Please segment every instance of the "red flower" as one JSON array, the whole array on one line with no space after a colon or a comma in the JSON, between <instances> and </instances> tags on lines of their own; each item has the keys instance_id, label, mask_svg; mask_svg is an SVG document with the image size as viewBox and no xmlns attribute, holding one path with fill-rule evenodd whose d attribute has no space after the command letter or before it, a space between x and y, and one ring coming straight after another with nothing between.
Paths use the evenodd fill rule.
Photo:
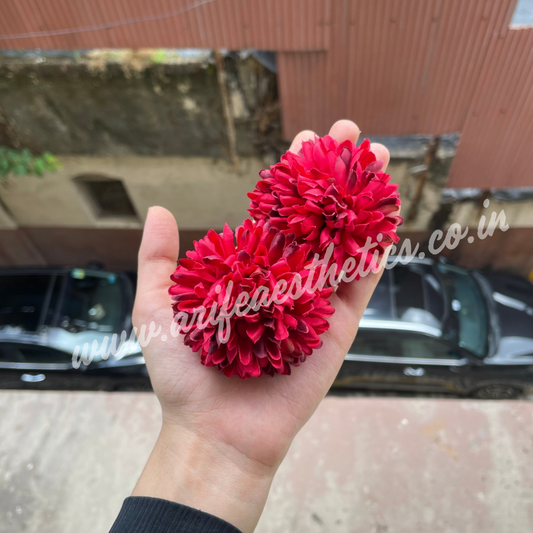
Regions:
<instances>
[{"instance_id":1,"label":"red flower","mask_svg":"<svg viewBox=\"0 0 533 533\"><path fill-rule=\"evenodd\" d=\"M396 184L389 184L390 176L381 171L382 164L370 149L370 143L367 139L358 147L349 140L339 143L329 136L302 143L302 149L296 154L288 152L283 155L280 162L260 172L261 180L257 182L256 189L248 195L251 200L249 211L254 220L269 220L272 225L284 233L295 234L297 241L311 244L313 252L323 255L330 242L335 245L332 261L337 262L337 273L347 258L353 256L357 265L361 259L361 249L369 238L378 245L371 250L372 255L376 249L381 254L387 246L399 240L395 230L404 220L395 214L401 204Z\"/></svg>"},{"instance_id":2,"label":"red flower","mask_svg":"<svg viewBox=\"0 0 533 533\"><path fill-rule=\"evenodd\" d=\"M195 250L187 253L187 259L182 259L171 278L175 284L168 289L172 297L175 316L182 313L190 319L196 310L203 305L207 315L216 303L215 317L224 318L224 311L233 311L238 296L244 293L260 302L272 297L275 285L283 279L289 288L296 274L300 275L303 289L311 270L303 268L310 263L310 244L296 244L293 236L281 233L263 221L255 223L248 218L236 231L236 243L233 233L227 225L221 235L210 229L206 237L195 243ZM327 300L333 289L312 290L304 290L299 298L288 298L282 303L272 301L267 305L256 308L243 316L232 315L229 319L230 333L227 343L221 342L218 333L219 324L209 323L203 330L195 323L185 337L185 344L200 352L202 365L217 367L228 376L236 374L243 378L256 377L262 374L290 374L290 365L299 365L315 349L322 345L319 336L330 327L326 320L334 311ZM281 295L294 294L294 290L284 290Z\"/></svg>"}]
</instances>

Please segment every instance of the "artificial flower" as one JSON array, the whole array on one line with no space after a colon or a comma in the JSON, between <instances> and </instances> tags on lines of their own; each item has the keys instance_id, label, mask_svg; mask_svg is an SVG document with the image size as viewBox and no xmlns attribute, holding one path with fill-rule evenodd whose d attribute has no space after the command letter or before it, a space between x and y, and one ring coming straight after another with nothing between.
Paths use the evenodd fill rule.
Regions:
<instances>
[{"instance_id":1,"label":"artificial flower","mask_svg":"<svg viewBox=\"0 0 533 533\"><path fill-rule=\"evenodd\" d=\"M358 147L350 140L339 143L329 135L304 142L299 153L286 152L278 163L260 172L261 180L257 182L255 190L247 195L251 200L249 212L256 221L268 221L281 232L295 235L297 241L310 244L313 252L324 255L328 246L333 242L334 250L331 262L336 264L339 273L347 258L354 257L356 265L360 262L375 265L374 256L381 255L387 246L398 241L396 229L404 220L397 215L400 204L398 185L390 183L390 176L382 171L382 164L371 150L370 143L367 139ZM368 239L375 245L370 254L362 252Z\"/></svg>"},{"instance_id":2,"label":"artificial flower","mask_svg":"<svg viewBox=\"0 0 533 533\"><path fill-rule=\"evenodd\" d=\"M235 235L226 224L222 234L210 230L204 238L194 243L194 250L187 252L187 258L182 259L171 278L174 283L168 291L172 297L175 317L188 317L193 324L184 337L185 344L200 354L202 364L216 367L227 376L237 375L242 378L257 377L263 374L290 374L292 365L297 366L322 345L319 336L329 328L327 319L334 311L328 301L332 288L313 289L313 285L306 286L309 276L316 275L307 267L312 256L310 244L296 242L293 235L282 233L264 220L257 222L247 219L236 231ZM302 293L297 299L290 296L296 294L289 289L299 278ZM199 309L205 309L203 325L192 319ZM278 292L277 302L273 297L276 285L281 288L285 285L286 291ZM247 311L243 301L247 299L249 308L255 298L257 305ZM227 342L220 334L220 324L223 324ZM232 310L241 311L241 317L236 313L225 319ZM206 320L211 310L214 320Z\"/></svg>"}]
</instances>

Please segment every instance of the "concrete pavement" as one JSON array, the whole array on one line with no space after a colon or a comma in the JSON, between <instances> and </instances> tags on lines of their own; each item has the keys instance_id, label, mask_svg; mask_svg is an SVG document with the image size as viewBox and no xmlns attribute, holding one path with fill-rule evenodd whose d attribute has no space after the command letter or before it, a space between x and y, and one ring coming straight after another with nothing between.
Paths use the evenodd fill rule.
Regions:
<instances>
[{"instance_id":1,"label":"concrete pavement","mask_svg":"<svg viewBox=\"0 0 533 533\"><path fill-rule=\"evenodd\" d=\"M443 533L523 533L533 531L533 403L524 401L508 402L486 402L452 399L328 397L295 441L275 480L258 533L409 533L420 532ZM161 421L157 401L151 393L73 393L0 391L0 533L107 533L125 497L129 494L156 438Z\"/></svg>"}]
</instances>

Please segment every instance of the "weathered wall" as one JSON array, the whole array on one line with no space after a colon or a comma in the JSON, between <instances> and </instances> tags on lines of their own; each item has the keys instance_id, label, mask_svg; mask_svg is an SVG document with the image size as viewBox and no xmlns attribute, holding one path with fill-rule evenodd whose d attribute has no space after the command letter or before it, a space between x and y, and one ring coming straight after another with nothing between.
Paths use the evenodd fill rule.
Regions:
<instances>
[{"instance_id":1,"label":"weathered wall","mask_svg":"<svg viewBox=\"0 0 533 533\"><path fill-rule=\"evenodd\" d=\"M0 229L0 266L4 267L11 266L45 266L47 262L46 258L42 255L38 247L24 230L20 229Z\"/></svg>"},{"instance_id":2,"label":"weathered wall","mask_svg":"<svg viewBox=\"0 0 533 533\"><path fill-rule=\"evenodd\" d=\"M250 56L231 54L225 57L230 109L237 130L238 173L228 161L228 134L215 67L209 52L176 53L174 60L160 65L153 51L91 52L82 56L35 57L45 62L31 63L36 58L4 58L0 68L0 142L29 147L37 151L47 149L59 154L64 169L41 179L30 177L15 178L0 193L0 229L0 265L45 264L83 264L96 259L113 268L134 268L144 215L150 205L163 205L174 213L182 231L182 252L192 246L192 239L201 237L210 227L220 230L226 221L234 228L247 216L247 192L253 188L259 170L277 159L287 145L281 139L275 77ZM481 213L477 204L462 204L451 209L442 209L441 195L456 148L456 140L444 138L423 191L416 218L402 226L401 234L424 236L434 228L445 228L450 222L475 225ZM490 240L505 244L505 253L497 255L491 246L462 244L453 254L455 260L468 266L507 268L527 275L531 269L529 244L533 219L531 202L505 205L508 222L518 237ZM72 179L83 174L94 174L122 179L138 215L136 219L99 219ZM423 162L428 138L415 138L408 143L391 143L393 159L389 171L401 188L404 217L409 214L418 178L409 171ZM306 101L295 101L296 110L305 117ZM325 107L319 107L313 117L321 118ZM391 139L379 139L389 145Z\"/></svg>"},{"instance_id":3,"label":"weathered wall","mask_svg":"<svg viewBox=\"0 0 533 533\"><path fill-rule=\"evenodd\" d=\"M133 157L99 158L63 156L61 160L63 169L40 179L30 176L14 178L7 188L0 191L3 201L20 226L59 226L74 227L140 228L149 207L153 205L162 205L174 213L181 229L221 228L226 221L232 226L238 225L247 215L249 200L246 195L254 187L264 163L259 158L242 158L240 162L240 174L236 174L229 163L222 159L191 157ZM89 204L72 179L83 174L94 174L122 179L139 218L137 222L101 219L95 216Z\"/></svg>"},{"instance_id":4,"label":"weathered wall","mask_svg":"<svg viewBox=\"0 0 533 533\"><path fill-rule=\"evenodd\" d=\"M90 54L79 59L72 57L47 57L36 65L24 58L3 58L0 62L0 107L4 120L9 123L10 131L0 128L0 143L27 147L37 152L47 150L57 154L85 154L105 156L147 155L154 156L177 155L189 156L226 157L228 153L227 127L222 110L222 100L215 67L210 53L199 53L190 57L186 55L176 63L158 64L152 53L132 52L117 59L110 53ZM237 134L237 153L242 156L258 155L261 141L260 123L263 109L275 96L275 77L251 57L227 56L224 62L230 93L230 104Z\"/></svg>"},{"instance_id":5,"label":"weathered wall","mask_svg":"<svg viewBox=\"0 0 533 533\"><path fill-rule=\"evenodd\" d=\"M12 214L0 228L0 266L58 264L83 265L90 261L100 261L110 268L135 269L142 224L150 205L164 205L174 214L180 227L181 255L210 228L221 230L226 221L234 228L247 216L248 201L246 193L253 188L264 162L255 158L241 158L241 175L235 174L230 164L224 160L194 157L133 157L109 158L67 156L62 158L63 170L40 179L31 177L18 178L0 192L4 203ZM533 268L533 212L530 202L499 203L493 200L487 210L474 201L452 205L437 225L435 218L441 208L440 199L446 173L444 160L437 163L435 171L424 188L417 218L400 228L400 235L422 245L423 250L431 229L438 227L446 228L452 221L475 230L482 214L490 218L490 212L504 210L511 229L505 233L497 231L493 237L471 243L465 241L456 249L445 253L461 265L478 268L487 267L510 270L526 276ZM125 222L118 219L98 219L73 181L79 174L99 174L122 179L138 215L138 220ZM401 186L403 215L409 213L418 178L408 171L418 160L394 159L388 169L394 181ZM19 229L13 229L13 220L18 222Z\"/></svg>"},{"instance_id":6,"label":"weathered wall","mask_svg":"<svg viewBox=\"0 0 533 533\"><path fill-rule=\"evenodd\" d=\"M240 158L240 174L236 174L226 160L194 157L137 157L107 158L66 156L61 158L63 169L40 179L33 177L18 177L0 192L2 200L13 216L0 225L0 266L54 264L82 265L91 260L100 261L110 268L135 268L142 225L149 207L153 205L161 205L173 212L180 228L181 256L192 247L192 240L202 238L210 227L221 231L226 221L233 229L246 218L249 201L246 194L255 187L259 171L266 165L259 158ZM98 219L87 201L72 179L82 174L96 174L122 179L138 216L138 220ZM391 164L389 171L397 183L404 180L407 166L405 162ZM13 220L18 224L18 229L13 229Z\"/></svg>"}]
</instances>

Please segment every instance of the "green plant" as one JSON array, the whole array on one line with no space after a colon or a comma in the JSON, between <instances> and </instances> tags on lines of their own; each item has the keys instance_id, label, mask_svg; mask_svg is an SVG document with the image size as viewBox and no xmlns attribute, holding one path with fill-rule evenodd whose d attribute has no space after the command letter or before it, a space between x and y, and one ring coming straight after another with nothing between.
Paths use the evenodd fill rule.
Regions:
<instances>
[{"instance_id":1,"label":"green plant","mask_svg":"<svg viewBox=\"0 0 533 533\"><path fill-rule=\"evenodd\" d=\"M28 149L16 150L8 148L4 146L0 146L0 179L5 180L11 175L19 176L30 175L41 177L47 172L54 172L60 169L61 165L59 161L55 156L48 152L44 152L40 155L36 156Z\"/></svg>"},{"instance_id":2,"label":"green plant","mask_svg":"<svg viewBox=\"0 0 533 533\"><path fill-rule=\"evenodd\" d=\"M165 49L158 49L152 54L151 61L156 64L160 64L164 63L167 57L167 53Z\"/></svg>"}]
</instances>

